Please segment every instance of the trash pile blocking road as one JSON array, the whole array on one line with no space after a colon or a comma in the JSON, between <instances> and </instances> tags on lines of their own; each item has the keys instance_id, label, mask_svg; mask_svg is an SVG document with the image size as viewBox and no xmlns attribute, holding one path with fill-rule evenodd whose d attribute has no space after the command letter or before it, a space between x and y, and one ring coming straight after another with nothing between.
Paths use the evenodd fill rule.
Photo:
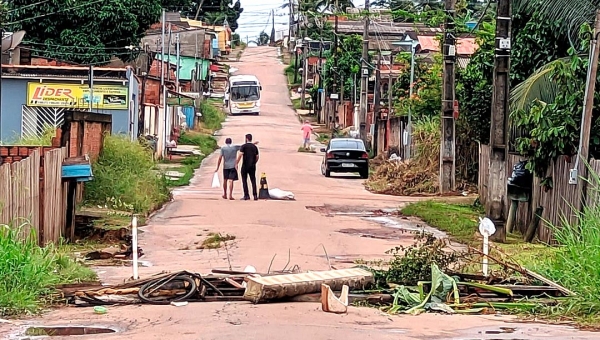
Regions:
<instances>
[{"instance_id":1,"label":"trash pile blocking road","mask_svg":"<svg viewBox=\"0 0 600 340\"><path fill-rule=\"evenodd\" d=\"M372 271L357 267L348 269L294 273L286 272L259 274L252 271L213 270L208 276L186 271L158 274L144 279L132 280L115 286L90 285L67 285L60 288L61 296L75 306L102 306L118 304L146 304L184 306L191 302L248 301L253 303L286 302L321 302L323 311L335 313L346 313L348 305L359 302L377 306L389 314L406 313L415 315L426 311L448 313L489 313L504 309L533 308L542 304L551 305L569 296L569 291L555 284L541 286L525 285L515 281L467 274L445 274L433 263L431 269L431 281L421 281L415 288L390 284L389 289L377 289Z\"/></svg>"}]
</instances>

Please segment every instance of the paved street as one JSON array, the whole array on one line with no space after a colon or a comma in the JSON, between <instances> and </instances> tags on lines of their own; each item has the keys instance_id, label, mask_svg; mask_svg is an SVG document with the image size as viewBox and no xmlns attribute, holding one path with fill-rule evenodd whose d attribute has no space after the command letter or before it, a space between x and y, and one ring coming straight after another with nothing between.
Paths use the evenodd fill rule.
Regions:
<instances>
[{"instance_id":1,"label":"paved street","mask_svg":"<svg viewBox=\"0 0 600 340\"><path fill-rule=\"evenodd\" d=\"M327 205L333 210L350 212L397 207L414 199L373 195L364 189L360 178L324 178L319 171L321 155L296 152L302 141L299 122L290 106L283 68L273 47L248 48L241 62L235 65L239 74L256 74L263 84L262 116L231 117L225 124L219 138L220 145L228 137L241 144L246 133L252 133L258 142L261 155L257 173L266 172L269 187L292 191L296 196L296 201L241 201L241 182L236 183L235 193L236 201L222 200L221 190L209 188L218 157L212 155L205 160L189 187L175 190L173 201L151 219L140 237L140 245L146 254L142 259L153 265L139 269L142 276L163 271L187 270L204 274L214 268L229 268L228 258L235 270L252 264L259 271L274 270L297 265L303 270L325 270L329 268L323 248L327 250L332 266L349 267L353 259L377 259L383 257L385 251L402 243L407 244L413 242L409 234L394 240L364 237L338 232L343 229L376 230L384 231L386 227L352 216L332 216L306 207ZM96 315L91 308L65 308L48 314L40 320L30 320L37 324L78 324L116 327L119 333L78 337L82 339L129 339L133 340L168 339L316 339L342 339L346 340L387 339L597 339L598 335L556 326L510 323L513 318L502 316L453 316L428 314L419 316L387 316L375 309L351 307L347 316L323 313L319 303L286 303L258 305L242 303L193 303L183 307L163 306L139 306L109 307L107 315ZM196 249L210 231L234 235L236 239L229 249L205 250ZM119 283L131 275L131 267L101 267L99 273L104 282ZM20 328L5 326L0 335L17 334Z\"/></svg>"}]
</instances>

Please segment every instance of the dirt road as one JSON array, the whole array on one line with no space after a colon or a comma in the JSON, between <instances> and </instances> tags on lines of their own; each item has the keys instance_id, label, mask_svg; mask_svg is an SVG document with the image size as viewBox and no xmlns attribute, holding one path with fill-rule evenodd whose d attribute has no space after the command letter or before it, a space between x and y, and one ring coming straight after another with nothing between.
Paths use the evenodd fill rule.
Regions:
<instances>
[{"instance_id":1,"label":"dirt road","mask_svg":"<svg viewBox=\"0 0 600 340\"><path fill-rule=\"evenodd\" d=\"M207 158L189 187L175 190L173 202L149 221L140 238L140 245L147 255L142 258L153 266L139 269L142 276L163 271L186 270L203 273L213 268L228 268L228 258L234 269L252 265L265 272L273 258L272 270L281 270L288 261L304 270L323 270L329 267L323 251L324 246L334 265L339 267L350 266L351 260L382 258L385 251L399 244L413 241L409 235L397 234L395 240L371 238L338 232L343 229L382 231L387 228L365 220L350 216L328 216L325 209L309 209L305 207L327 205L334 210L350 212L379 208L393 208L407 202L407 198L372 195L364 190L360 178L325 178L319 173L320 155L296 152L302 141L299 122L290 106L283 69L273 48L248 48L241 62L234 65L239 70L238 74L257 74L263 85L262 116L231 117L226 123L219 138L221 144L225 137L231 137L235 143L242 143L245 133L252 133L258 141L261 154L258 171L266 173L270 187L294 192L297 201L226 201L221 198L221 190L209 188L217 159L214 155ZM51 312L41 319L22 321L19 325L5 326L0 334L18 338L27 324L94 325L114 328L118 333L78 337L82 339L128 339L132 340L169 339L346 339L591 339L597 337L567 328L508 323L512 318L501 316L448 316L432 315L391 317L369 308L351 308L347 316L322 313L319 304L307 303L256 305L245 303L195 303L183 307L163 306L140 306L110 307L107 315L95 315L90 308L66 308ZM197 248L209 232L228 233L237 238L229 250L201 250ZM105 267L97 269L105 282L119 282L131 275L131 267ZM241 197L241 185L237 182L236 197Z\"/></svg>"}]
</instances>

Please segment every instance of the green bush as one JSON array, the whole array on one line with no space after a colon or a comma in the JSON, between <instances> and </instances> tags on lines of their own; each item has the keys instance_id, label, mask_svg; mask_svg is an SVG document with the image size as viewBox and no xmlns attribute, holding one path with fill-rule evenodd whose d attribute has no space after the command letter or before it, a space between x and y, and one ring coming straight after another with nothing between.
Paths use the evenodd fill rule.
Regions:
<instances>
[{"instance_id":1,"label":"green bush","mask_svg":"<svg viewBox=\"0 0 600 340\"><path fill-rule=\"evenodd\" d=\"M155 209L169 199L169 191L164 178L160 176L153 170L156 164L150 151L137 142L131 142L126 136L106 136L102 153L93 166L94 179L86 184L84 192L86 204L106 206L113 209L131 211L137 213L147 213Z\"/></svg>"},{"instance_id":2,"label":"green bush","mask_svg":"<svg viewBox=\"0 0 600 340\"><path fill-rule=\"evenodd\" d=\"M224 112L219 108L214 106L211 101L204 101L200 104L200 108L204 125L208 129L213 130L217 130L221 129L224 118Z\"/></svg>"},{"instance_id":3,"label":"green bush","mask_svg":"<svg viewBox=\"0 0 600 340\"><path fill-rule=\"evenodd\" d=\"M4 316L36 312L42 304L41 300L44 295L52 292L52 287L57 284L94 280L96 277L93 271L79 264L52 245L42 248L37 245L37 236L32 232L26 236L24 231L27 224L19 226L11 226L0 224L0 279L0 316Z\"/></svg>"}]
</instances>

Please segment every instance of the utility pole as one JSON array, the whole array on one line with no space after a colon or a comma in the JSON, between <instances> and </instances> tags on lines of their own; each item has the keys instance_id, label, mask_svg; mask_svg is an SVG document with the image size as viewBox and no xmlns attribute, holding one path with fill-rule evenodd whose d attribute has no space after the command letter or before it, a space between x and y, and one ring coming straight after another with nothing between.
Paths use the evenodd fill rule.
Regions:
<instances>
[{"instance_id":1,"label":"utility pole","mask_svg":"<svg viewBox=\"0 0 600 340\"><path fill-rule=\"evenodd\" d=\"M374 108L373 112L374 132L372 140L372 150L374 151L374 155L377 155L378 151L378 124L380 120L380 113L381 91L380 93L381 75L380 71L381 65L381 59L382 57L381 52L379 52L376 72L374 94Z\"/></svg>"},{"instance_id":2,"label":"utility pole","mask_svg":"<svg viewBox=\"0 0 600 340\"><path fill-rule=\"evenodd\" d=\"M361 71L361 85L360 108L359 121L360 119L360 134L361 138L365 144L367 139L366 126L367 106L369 73L368 66L368 58L369 36L369 26L370 22L369 17L369 0L365 0L365 13L363 35L363 43L361 63L362 64Z\"/></svg>"},{"instance_id":3,"label":"utility pole","mask_svg":"<svg viewBox=\"0 0 600 340\"><path fill-rule=\"evenodd\" d=\"M390 120L392 116L392 101L393 97L392 94L393 82L392 73L395 57L395 55L393 51L390 56L389 72L388 79L388 111L386 125L386 127L385 148L389 147L388 146L387 134L390 132ZM400 152L400 150L397 151Z\"/></svg>"},{"instance_id":4,"label":"utility pole","mask_svg":"<svg viewBox=\"0 0 600 340\"><path fill-rule=\"evenodd\" d=\"M339 45L338 36L338 23L339 1L337 0L335 2L335 12L334 35L334 69L332 73L333 77L332 94L338 95L338 76L339 68L338 43ZM338 102L335 98L333 108L334 112L337 112L337 105L334 105ZM328 123L325 118L325 123ZM343 100L343 97L339 99Z\"/></svg>"},{"instance_id":5,"label":"utility pole","mask_svg":"<svg viewBox=\"0 0 600 340\"><path fill-rule=\"evenodd\" d=\"M322 67L323 69L322 60L323 48L323 44L322 37L319 43L319 59L318 63L319 67L319 81L318 86L317 101L316 105L317 111L317 120L320 120L322 109L322 100L323 83L323 79L322 81L323 76ZM322 28L321 30L321 35L322 33Z\"/></svg>"},{"instance_id":6,"label":"utility pole","mask_svg":"<svg viewBox=\"0 0 600 340\"><path fill-rule=\"evenodd\" d=\"M170 75L170 63L172 38L172 27L171 23L169 23L168 30L168 36L167 55L167 80L169 81L171 80ZM163 61L165 57L163 54Z\"/></svg>"},{"instance_id":7,"label":"utility pole","mask_svg":"<svg viewBox=\"0 0 600 340\"><path fill-rule=\"evenodd\" d=\"M455 90L455 73L456 51L455 22L454 24L456 0L447 0L445 4L445 9L446 15L444 32L443 53L442 117L441 124L440 169L439 175L440 187L440 192L444 193L455 190L455 116L454 112Z\"/></svg>"},{"instance_id":8,"label":"utility pole","mask_svg":"<svg viewBox=\"0 0 600 340\"><path fill-rule=\"evenodd\" d=\"M494 76L491 115L490 138L490 157L488 191L490 195L486 201L486 215L495 223L496 233L492 235L491 240L498 242L506 242L504 207L507 186L506 179L506 165L508 137L509 105L509 87L510 55L511 45L510 41L511 25L511 5L510 0L498 0L497 5L495 58L494 59Z\"/></svg>"},{"instance_id":9,"label":"utility pole","mask_svg":"<svg viewBox=\"0 0 600 340\"><path fill-rule=\"evenodd\" d=\"M296 40L296 43L294 47L294 53L295 59L294 64L295 62L294 73L294 84L297 84L298 80L298 76L299 62L298 60L300 56L300 54L298 50L298 45Z\"/></svg>"},{"instance_id":10,"label":"utility pole","mask_svg":"<svg viewBox=\"0 0 600 340\"><path fill-rule=\"evenodd\" d=\"M176 73L176 91L180 93L180 74L179 76L180 68L180 37L179 33L177 33L175 38L176 42L176 64L177 68Z\"/></svg>"},{"instance_id":11,"label":"utility pole","mask_svg":"<svg viewBox=\"0 0 600 340\"><path fill-rule=\"evenodd\" d=\"M292 44L291 46L292 39L291 41L293 31L292 26L294 20L293 17L293 0L289 0L288 7L289 5L289 20L288 18L289 23L288 42L288 52L291 52L292 50Z\"/></svg>"},{"instance_id":12,"label":"utility pole","mask_svg":"<svg viewBox=\"0 0 600 340\"><path fill-rule=\"evenodd\" d=\"M307 47L303 42L302 46L303 52L303 59L302 68L303 66L302 75L301 97L301 109L305 109L306 100L305 96L306 88L306 84L308 72L308 61L307 57L308 49Z\"/></svg>"},{"instance_id":13,"label":"utility pole","mask_svg":"<svg viewBox=\"0 0 600 340\"><path fill-rule=\"evenodd\" d=\"M164 56L165 50L165 41L166 19L166 13L164 8L162 11L162 27L161 50L161 85L163 104L164 124L164 128L163 143L161 153L164 158L166 154L166 146L168 141L167 122L167 93L165 83L165 74L164 70L165 60Z\"/></svg>"},{"instance_id":14,"label":"utility pole","mask_svg":"<svg viewBox=\"0 0 600 340\"><path fill-rule=\"evenodd\" d=\"M579 150L574 168L572 169L569 184L579 184L577 188L578 195L581 199L581 206L582 210L587 201L587 194L586 190L587 184L586 180L580 181L578 177L588 178L588 172L587 163L589 160L589 150L592 121L592 116L595 88L595 84L597 76L598 66L598 62L600 51L600 45L598 42L598 35L600 35L600 10L597 10L593 35L590 42L590 59L588 69L585 94L580 136Z\"/></svg>"},{"instance_id":15,"label":"utility pole","mask_svg":"<svg viewBox=\"0 0 600 340\"><path fill-rule=\"evenodd\" d=\"M274 14L274 10L271 11L272 23L272 28L270 40L270 46L275 46L275 31Z\"/></svg>"}]
</instances>

